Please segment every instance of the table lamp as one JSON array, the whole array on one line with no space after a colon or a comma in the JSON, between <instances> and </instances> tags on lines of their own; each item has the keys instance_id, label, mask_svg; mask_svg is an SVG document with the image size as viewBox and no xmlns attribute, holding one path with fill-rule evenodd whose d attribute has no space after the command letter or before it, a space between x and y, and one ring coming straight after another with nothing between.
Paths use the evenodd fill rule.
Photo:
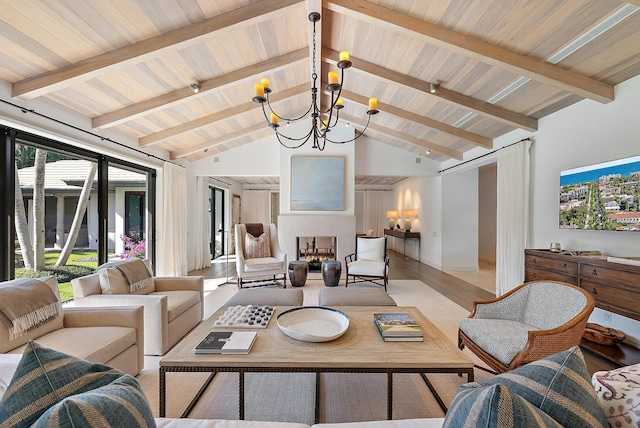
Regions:
<instances>
[{"instance_id":1,"label":"table lamp","mask_svg":"<svg viewBox=\"0 0 640 428\"><path fill-rule=\"evenodd\" d=\"M409 210L404 210L403 213L405 218L405 222L404 227L406 231L410 231L411 227L411 219L413 218L417 218L417 210L413 209L407 209Z\"/></svg>"},{"instance_id":2,"label":"table lamp","mask_svg":"<svg viewBox=\"0 0 640 428\"><path fill-rule=\"evenodd\" d=\"M387 211L386 216L389 220L389 230L393 230L395 226L395 220L399 218L399 212L396 210L389 210L391 211Z\"/></svg>"}]
</instances>

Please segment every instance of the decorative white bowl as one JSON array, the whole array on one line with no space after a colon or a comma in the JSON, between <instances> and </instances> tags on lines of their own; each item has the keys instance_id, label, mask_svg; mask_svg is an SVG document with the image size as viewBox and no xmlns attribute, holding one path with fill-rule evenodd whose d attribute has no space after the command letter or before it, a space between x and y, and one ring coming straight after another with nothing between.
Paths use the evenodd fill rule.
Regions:
<instances>
[{"instance_id":1,"label":"decorative white bowl","mask_svg":"<svg viewBox=\"0 0 640 428\"><path fill-rule=\"evenodd\" d=\"M341 336L347 331L349 324L349 317L345 313L331 308L311 306L290 309L278 315L277 322L280 330L288 336L294 339L307 342L326 342L336 339Z\"/></svg>"}]
</instances>

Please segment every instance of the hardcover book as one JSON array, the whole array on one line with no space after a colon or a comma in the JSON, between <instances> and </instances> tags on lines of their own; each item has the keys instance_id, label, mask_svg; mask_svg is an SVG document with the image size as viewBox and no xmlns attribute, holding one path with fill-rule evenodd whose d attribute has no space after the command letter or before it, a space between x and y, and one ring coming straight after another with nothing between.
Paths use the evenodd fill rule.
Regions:
<instances>
[{"instance_id":1,"label":"hardcover book","mask_svg":"<svg viewBox=\"0 0 640 428\"><path fill-rule=\"evenodd\" d=\"M422 337L423 333L422 329L408 313L374 313L374 321L379 331L383 338L400 337Z\"/></svg>"},{"instance_id":2,"label":"hardcover book","mask_svg":"<svg viewBox=\"0 0 640 428\"><path fill-rule=\"evenodd\" d=\"M197 354L208 354L212 353L227 354L248 354L257 336L257 332L231 332L215 331L209 333L205 339L196 347L195 352Z\"/></svg>"}]
</instances>

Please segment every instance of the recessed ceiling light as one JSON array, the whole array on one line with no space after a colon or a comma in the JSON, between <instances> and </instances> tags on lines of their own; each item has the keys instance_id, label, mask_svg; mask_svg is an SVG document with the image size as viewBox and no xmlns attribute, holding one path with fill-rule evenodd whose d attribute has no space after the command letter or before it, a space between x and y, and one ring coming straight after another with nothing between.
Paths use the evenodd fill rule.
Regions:
<instances>
[{"instance_id":1,"label":"recessed ceiling light","mask_svg":"<svg viewBox=\"0 0 640 428\"><path fill-rule=\"evenodd\" d=\"M194 93L198 93L200 91L201 87L198 83L193 83L189 85L189 87Z\"/></svg>"}]
</instances>

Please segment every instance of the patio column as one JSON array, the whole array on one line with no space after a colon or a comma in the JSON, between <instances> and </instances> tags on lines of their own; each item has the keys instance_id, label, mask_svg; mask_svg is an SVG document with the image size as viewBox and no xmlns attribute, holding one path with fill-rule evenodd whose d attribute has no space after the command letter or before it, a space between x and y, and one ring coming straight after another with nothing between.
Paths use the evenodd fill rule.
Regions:
<instances>
[{"instance_id":1,"label":"patio column","mask_svg":"<svg viewBox=\"0 0 640 428\"><path fill-rule=\"evenodd\" d=\"M56 238L54 246L57 249L62 249L64 246L66 238L65 235L65 226L64 222L65 216L65 197L60 195L56 197L57 204L56 211Z\"/></svg>"}]
</instances>

